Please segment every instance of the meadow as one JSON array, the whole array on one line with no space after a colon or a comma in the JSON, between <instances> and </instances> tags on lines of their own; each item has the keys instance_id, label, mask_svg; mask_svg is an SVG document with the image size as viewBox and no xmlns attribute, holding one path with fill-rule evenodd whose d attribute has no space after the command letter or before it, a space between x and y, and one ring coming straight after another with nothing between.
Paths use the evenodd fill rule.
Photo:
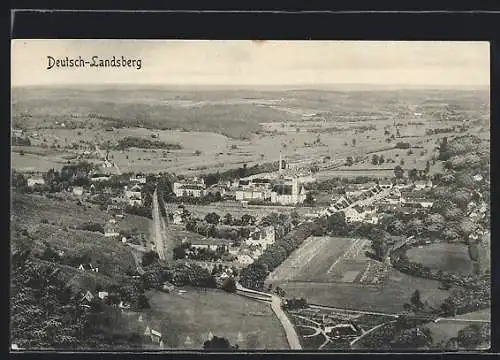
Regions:
<instances>
[{"instance_id":1,"label":"meadow","mask_svg":"<svg viewBox=\"0 0 500 360\"><path fill-rule=\"evenodd\" d=\"M185 288L186 292L181 294L176 291L171 293L151 292L147 294L151 308L145 315L145 319L151 328L167 334L166 346L171 348L190 349L201 349L210 332L214 335L227 338L231 344L238 344L241 349L287 349L288 345L285 335L280 323L272 311L269 305L233 294L226 293L220 290L210 290L204 291L192 288Z\"/></svg>"},{"instance_id":2,"label":"meadow","mask_svg":"<svg viewBox=\"0 0 500 360\"><path fill-rule=\"evenodd\" d=\"M409 260L413 262L419 263L432 269L439 269L443 271L461 273L473 273L473 264L469 257L467 245L460 244L436 243L420 247L414 247L408 250L407 253Z\"/></svg>"},{"instance_id":3,"label":"meadow","mask_svg":"<svg viewBox=\"0 0 500 360\"><path fill-rule=\"evenodd\" d=\"M443 290L438 288L440 284L436 281L413 277L399 272L395 270L390 270L383 284L379 286L366 285L357 283L313 282L280 282L279 286L286 290L287 296L300 297L304 297L308 302L321 305L342 307L363 310L382 311L395 313L403 311L403 305L409 302L411 296L415 290L419 289L423 301L427 300L431 306L439 307L442 302L451 292Z\"/></svg>"}]
</instances>

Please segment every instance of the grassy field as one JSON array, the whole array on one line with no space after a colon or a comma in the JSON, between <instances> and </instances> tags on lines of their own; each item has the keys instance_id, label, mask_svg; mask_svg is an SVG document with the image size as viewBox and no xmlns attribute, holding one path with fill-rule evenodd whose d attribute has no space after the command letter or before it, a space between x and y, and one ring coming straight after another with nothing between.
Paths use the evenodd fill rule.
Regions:
<instances>
[{"instance_id":1,"label":"grassy field","mask_svg":"<svg viewBox=\"0 0 500 360\"><path fill-rule=\"evenodd\" d=\"M367 310L393 312L399 312L403 310L403 305L408 302L413 292L417 289L420 291L423 300L427 300L431 306L439 306L445 298L449 295L449 291L446 291L438 289L439 283L436 281L412 277L401 273L395 270L391 270L388 275L384 283L380 286L369 286L361 284L351 283L290 282L283 282L278 284L286 291L287 296L304 297L308 302L317 304L350 308L362 310Z\"/></svg>"},{"instance_id":2,"label":"grassy field","mask_svg":"<svg viewBox=\"0 0 500 360\"><path fill-rule=\"evenodd\" d=\"M434 343L446 342L452 338L457 336L458 332L470 324L457 322L449 322L445 323L432 323L425 325L430 329L432 333ZM484 310L478 311L456 316L456 318L463 319L490 320L491 320L491 310Z\"/></svg>"},{"instance_id":3,"label":"grassy field","mask_svg":"<svg viewBox=\"0 0 500 360\"><path fill-rule=\"evenodd\" d=\"M217 290L209 290L205 292L196 289L186 288L187 293L181 294L176 292L168 294L160 292L152 292L148 294L151 309L146 315L146 321L151 328L160 331L167 336L166 346L173 348L190 349L201 349L209 333L227 338L233 344L238 344L241 349L288 349L288 344L283 330L279 322L268 305L232 294ZM191 341L186 342L188 336Z\"/></svg>"},{"instance_id":4,"label":"grassy field","mask_svg":"<svg viewBox=\"0 0 500 360\"><path fill-rule=\"evenodd\" d=\"M361 155L387 146L384 127L389 127L393 133L394 112L403 111L406 115L397 120L401 135L418 135L411 142L424 141L426 128L449 126L452 122L435 121L435 114L444 111L447 105L459 102L463 111L473 117L487 117L488 92L420 91L338 91L308 90L292 91L282 90L256 91L248 89L208 89L162 88L156 87L115 89L90 87L86 88L15 88L12 93L13 126L28 129L28 133L39 133L31 142L39 146L43 141L49 146L56 142L62 147L81 141L102 142L126 136L150 137L152 131L158 134L161 141L181 143L183 150L172 151L164 157L161 151L155 153L134 149L125 153L113 152L112 156L121 169L140 171L172 171L185 173L233 167L246 163L252 165L257 162L277 160L281 149L286 159L330 156L331 158ZM59 164L57 159L47 155L25 155L24 159L14 154L12 163L15 168L36 167L39 159L41 168ZM103 126L115 126L119 128L111 132L103 132ZM321 145L311 145L320 135ZM420 112L421 116L414 115L409 109ZM417 121L423 125L411 125ZM193 155L197 149L201 155ZM61 150L67 156L67 150Z\"/></svg>"},{"instance_id":5,"label":"grassy field","mask_svg":"<svg viewBox=\"0 0 500 360\"><path fill-rule=\"evenodd\" d=\"M473 265L469 256L467 246L463 244L436 243L418 248L420 247L414 247L408 250L407 253L409 260L434 269L440 269L444 271L462 273L471 273L473 270Z\"/></svg>"}]
</instances>

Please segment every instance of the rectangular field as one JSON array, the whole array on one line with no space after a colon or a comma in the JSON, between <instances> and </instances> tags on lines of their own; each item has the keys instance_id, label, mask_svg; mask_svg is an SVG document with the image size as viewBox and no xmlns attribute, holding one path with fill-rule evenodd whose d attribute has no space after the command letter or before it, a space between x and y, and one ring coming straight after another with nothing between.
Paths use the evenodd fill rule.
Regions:
<instances>
[{"instance_id":1,"label":"rectangular field","mask_svg":"<svg viewBox=\"0 0 500 360\"><path fill-rule=\"evenodd\" d=\"M267 280L268 283L293 282L317 282L324 283L335 282L377 284L382 281L385 270L384 266L366 257L363 252L369 248L369 241L365 239L357 239L338 237L310 237L277 268L270 275Z\"/></svg>"},{"instance_id":2,"label":"rectangular field","mask_svg":"<svg viewBox=\"0 0 500 360\"><path fill-rule=\"evenodd\" d=\"M190 349L202 349L204 341L208 338L208 334L225 337L232 345L238 344L241 349L288 349L288 344L282 327L269 305L218 290L209 290L205 292L192 288L186 288L186 293L180 294L176 292L171 293L153 292L148 294L149 302L151 306L144 319L151 328L166 334L166 346L173 348Z\"/></svg>"}]
</instances>

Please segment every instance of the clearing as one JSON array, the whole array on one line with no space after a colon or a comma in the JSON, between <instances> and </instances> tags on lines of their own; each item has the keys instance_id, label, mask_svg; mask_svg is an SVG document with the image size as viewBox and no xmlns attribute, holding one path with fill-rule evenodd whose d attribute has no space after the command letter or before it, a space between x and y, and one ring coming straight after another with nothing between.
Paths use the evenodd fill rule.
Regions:
<instances>
[{"instance_id":1,"label":"clearing","mask_svg":"<svg viewBox=\"0 0 500 360\"><path fill-rule=\"evenodd\" d=\"M439 269L443 271L462 273L473 273L473 264L469 257L467 245L461 244L436 243L420 247L414 247L408 250L407 254L410 261L418 263L433 269Z\"/></svg>"},{"instance_id":2,"label":"clearing","mask_svg":"<svg viewBox=\"0 0 500 360\"><path fill-rule=\"evenodd\" d=\"M288 344L282 327L269 305L218 290L209 290L205 292L199 289L185 288L186 292L181 294L177 291L170 293L165 293L156 291L148 293L151 309L145 314L151 328L161 332L167 336L166 345L171 348L194 349L202 349L209 333L227 338L231 344L238 344L241 349L288 349Z\"/></svg>"}]
</instances>

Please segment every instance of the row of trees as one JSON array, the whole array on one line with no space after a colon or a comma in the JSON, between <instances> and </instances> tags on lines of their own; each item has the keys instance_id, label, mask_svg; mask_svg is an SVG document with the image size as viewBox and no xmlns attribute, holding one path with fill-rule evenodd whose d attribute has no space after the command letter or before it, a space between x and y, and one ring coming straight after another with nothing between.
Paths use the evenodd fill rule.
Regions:
<instances>
[{"instance_id":1,"label":"row of trees","mask_svg":"<svg viewBox=\"0 0 500 360\"><path fill-rule=\"evenodd\" d=\"M116 150L125 150L131 148L154 149L162 149L175 150L179 150L183 148L180 144L176 143L166 143L162 141L158 140L153 140L147 139L128 136L120 139L119 140L116 146Z\"/></svg>"},{"instance_id":2,"label":"row of trees","mask_svg":"<svg viewBox=\"0 0 500 360\"><path fill-rule=\"evenodd\" d=\"M279 167L278 161L275 162L259 164L249 167L245 163L241 168L227 170L222 172L218 171L215 173L211 173L204 176L203 177L206 185L209 186L216 184L222 181L231 181L236 178L243 178L261 173L265 173L270 172L277 171Z\"/></svg>"},{"instance_id":3,"label":"row of trees","mask_svg":"<svg viewBox=\"0 0 500 360\"><path fill-rule=\"evenodd\" d=\"M230 227L221 227L211 224L210 224L205 221L198 221L194 219L189 219L186 223L186 230L197 233L203 236L215 238L227 239L231 240L236 243L240 243L248 238L250 234L250 229L245 227L234 228Z\"/></svg>"},{"instance_id":4,"label":"row of trees","mask_svg":"<svg viewBox=\"0 0 500 360\"><path fill-rule=\"evenodd\" d=\"M242 270L240 276L240 283L245 287L258 290L262 290L264 285L264 281L270 271L272 271L278 266L298 247L312 234L312 229L313 227L311 223L305 223L300 225L294 230L283 237L277 239L275 243L266 249L259 259Z\"/></svg>"}]
</instances>

